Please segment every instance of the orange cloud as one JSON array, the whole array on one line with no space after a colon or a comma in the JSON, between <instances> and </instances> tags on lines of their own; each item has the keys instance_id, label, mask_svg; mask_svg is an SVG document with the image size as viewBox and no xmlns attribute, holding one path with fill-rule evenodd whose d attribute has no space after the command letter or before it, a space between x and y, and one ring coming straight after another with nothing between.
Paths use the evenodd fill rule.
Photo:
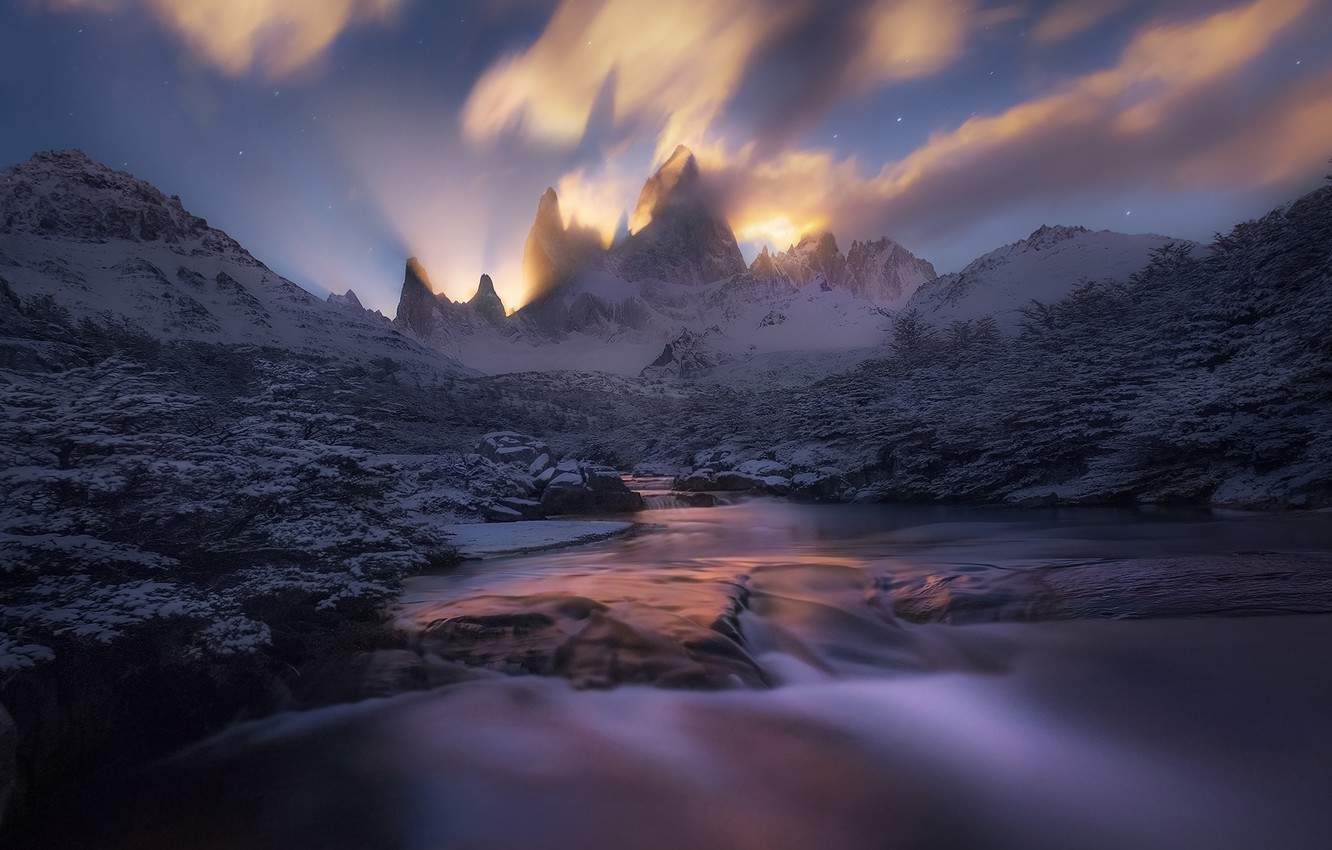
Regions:
<instances>
[{"instance_id":1,"label":"orange cloud","mask_svg":"<svg viewBox=\"0 0 1332 850\"><path fill-rule=\"evenodd\" d=\"M58 12L82 7L105 11L125 11L138 7L153 15L159 24L190 47L204 62L229 75L238 76L257 71L270 78L284 78L314 65L342 32L356 26L390 20L403 0L201 0L48 0L47 6Z\"/></svg>"},{"instance_id":2,"label":"orange cloud","mask_svg":"<svg viewBox=\"0 0 1332 850\"><path fill-rule=\"evenodd\" d=\"M476 144L485 144L508 132L557 147L570 148L580 143L591 122L603 117L614 129L654 139L659 163L680 143L696 150L714 141L709 133L740 87L749 64L781 36L797 34L811 15L827 13L816 0L676 0L648 5L634 0L563 0L535 44L494 64L474 86L461 113L464 137ZM956 3L942 4L934 0L859 0L845 53L828 69L843 89L859 90L939 72L962 54L967 34L977 26L1010 16L1009 11L971 12Z\"/></svg>"},{"instance_id":3,"label":"orange cloud","mask_svg":"<svg viewBox=\"0 0 1332 850\"><path fill-rule=\"evenodd\" d=\"M1108 137L1151 133L1183 112L1187 101L1201 89L1234 75L1269 49L1276 37L1309 10L1312 0L1255 0L1247 5L1222 12L1192 23L1147 27L1132 40L1115 67L1081 77L1057 93L1019 105L997 116L971 119L952 132L933 136L926 145L901 162L886 168L877 180L881 192L897 193L937 172L969 164L995 150L1045 137L1056 137L1060 127L1093 127Z\"/></svg>"},{"instance_id":4,"label":"orange cloud","mask_svg":"<svg viewBox=\"0 0 1332 850\"><path fill-rule=\"evenodd\" d=\"M490 141L507 130L516 130L527 138L566 147L579 143L601 97L609 98L610 119L618 126L639 122L675 142L696 145L737 87L748 58L771 34L786 23L794 2L775 8L761 0L675 0L669 3L645 4L619 0L567 1L560 4L540 38L527 50L499 61L478 80L461 112L464 136L476 143Z\"/></svg>"},{"instance_id":5,"label":"orange cloud","mask_svg":"<svg viewBox=\"0 0 1332 850\"><path fill-rule=\"evenodd\" d=\"M765 179L775 169L809 169L794 157L781 158L780 164L756 162L752 146L732 152L714 130L756 60L784 39L799 46L803 29L816 17L831 14L818 0L676 0L670 3L646 4L629 0L562 0L539 38L531 46L495 62L474 85L460 114L463 137L479 148L507 134L558 149L573 149L593 129L610 129L614 138L655 144L654 160L660 164L679 143L691 147L705 171L726 170L740 159L759 168L754 182L771 184L765 201L745 206L745 233L785 234L826 222L827 213L784 213L771 197L786 194L779 179ZM978 27L1013 19L1013 6L982 11L936 0L859 0L851 6L845 52L829 58L828 72L837 97L939 72L962 55L968 34ZM641 173L628 174L612 160L602 168L579 167L562 176L557 186L565 216L592 226L609 240L622 214L632 206L644 179Z\"/></svg>"},{"instance_id":6,"label":"orange cloud","mask_svg":"<svg viewBox=\"0 0 1332 850\"><path fill-rule=\"evenodd\" d=\"M1040 44L1052 44L1074 37L1090 29L1100 22L1137 3L1142 0L1066 0L1051 8L1037 23L1033 31L1033 38Z\"/></svg>"},{"instance_id":7,"label":"orange cloud","mask_svg":"<svg viewBox=\"0 0 1332 850\"><path fill-rule=\"evenodd\" d=\"M1041 199L1132 185L1172 188L1219 184L1229 187L1261 187L1313 174L1332 149L1332 75L1324 75L1279 97L1246 86L1246 69L1275 49L1279 39L1314 8L1313 0L1255 0L1190 22L1147 26L1133 37L1114 66L1079 78L1051 93L937 133L912 154L866 175L855 159L840 160L826 151L790 151L756 162L747 148L729 155L721 165L736 233L747 241L769 241L781 248L795 223L829 222L834 228L925 235L970 222L997 209Z\"/></svg>"},{"instance_id":8,"label":"orange cloud","mask_svg":"<svg viewBox=\"0 0 1332 850\"><path fill-rule=\"evenodd\" d=\"M947 67L962 53L969 30L983 16L982 24L994 20L993 13L970 16L955 4L942 4L935 0L877 0L867 6L860 17L866 39L848 70L844 83L865 87L900 80L912 79L935 73Z\"/></svg>"}]
</instances>

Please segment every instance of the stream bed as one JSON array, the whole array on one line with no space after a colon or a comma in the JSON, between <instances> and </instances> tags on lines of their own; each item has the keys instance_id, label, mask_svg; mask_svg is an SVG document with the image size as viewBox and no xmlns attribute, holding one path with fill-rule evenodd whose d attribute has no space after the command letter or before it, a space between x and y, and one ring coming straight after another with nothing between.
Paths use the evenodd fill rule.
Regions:
<instances>
[{"instance_id":1,"label":"stream bed","mask_svg":"<svg viewBox=\"0 0 1332 850\"><path fill-rule=\"evenodd\" d=\"M48 848L494 848L764 848L1310 848L1326 846L1332 823L1332 514L1230 515L1204 510L1050 509L811 505L757 498L715 508L650 509L632 535L578 548L468 562L448 573L411 578L391 614L412 637L424 690L280 715L236 726L165 761L82 795L31 842Z\"/></svg>"}]
</instances>

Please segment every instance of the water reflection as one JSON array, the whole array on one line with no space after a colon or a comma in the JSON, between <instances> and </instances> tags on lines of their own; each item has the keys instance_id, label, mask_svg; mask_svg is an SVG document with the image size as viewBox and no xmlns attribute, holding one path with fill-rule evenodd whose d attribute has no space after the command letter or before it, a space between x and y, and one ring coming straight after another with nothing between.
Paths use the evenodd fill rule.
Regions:
<instances>
[{"instance_id":1,"label":"water reflection","mask_svg":"<svg viewBox=\"0 0 1332 850\"><path fill-rule=\"evenodd\" d=\"M756 500L725 507L654 512L653 532L581 549L469 564L452 573L413 579L394 615L427 645L467 635L469 653L518 652L552 676L489 676L432 691L289 715L242 726L196 747L107 798L85 804L64 837L43 836L44 847L413 848L1040 848L1321 847L1332 826L1332 726L1332 615L1183 618L1169 615L1238 583L1238 613L1260 614L1287 604L1328 611L1330 524L1310 517L1219 517L1204 512L1040 511L805 506ZM616 671L645 671L679 685L689 666L732 675L712 692L614 684ZM1044 594L1038 622L1012 602L1021 594ZM987 613L962 626L959 612Z\"/></svg>"}]
</instances>

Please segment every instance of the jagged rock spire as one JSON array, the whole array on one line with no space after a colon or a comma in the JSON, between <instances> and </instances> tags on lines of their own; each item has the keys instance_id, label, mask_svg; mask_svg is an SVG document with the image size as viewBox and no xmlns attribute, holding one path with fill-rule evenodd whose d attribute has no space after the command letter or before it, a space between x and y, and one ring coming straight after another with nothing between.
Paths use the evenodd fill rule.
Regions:
<instances>
[{"instance_id":1,"label":"jagged rock spire","mask_svg":"<svg viewBox=\"0 0 1332 850\"><path fill-rule=\"evenodd\" d=\"M640 194L633 221L635 233L616 249L621 273L630 280L656 278L677 283L702 284L744 272L746 268L733 232L704 184L696 159L690 150L681 144L659 170L646 181Z\"/></svg>"},{"instance_id":2,"label":"jagged rock spire","mask_svg":"<svg viewBox=\"0 0 1332 850\"><path fill-rule=\"evenodd\" d=\"M502 300L495 290L492 278L487 274L482 274L479 282L477 291L467 303L478 313L493 324L499 324L505 320L507 312Z\"/></svg>"},{"instance_id":3,"label":"jagged rock spire","mask_svg":"<svg viewBox=\"0 0 1332 850\"><path fill-rule=\"evenodd\" d=\"M557 194L552 187L548 187L539 200L535 219L525 243L522 267L524 281L530 292L539 294L549 291L567 279L572 267L572 253L567 232L563 222Z\"/></svg>"},{"instance_id":4,"label":"jagged rock spire","mask_svg":"<svg viewBox=\"0 0 1332 850\"><path fill-rule=\"evenodd\" d=\"M437 300L427 272L417 258L413 256L406 261L404 280L397 310L397 318L420 337L424 339L429 337L432 324L432 312Z\"/></svg>"}]
</instances>

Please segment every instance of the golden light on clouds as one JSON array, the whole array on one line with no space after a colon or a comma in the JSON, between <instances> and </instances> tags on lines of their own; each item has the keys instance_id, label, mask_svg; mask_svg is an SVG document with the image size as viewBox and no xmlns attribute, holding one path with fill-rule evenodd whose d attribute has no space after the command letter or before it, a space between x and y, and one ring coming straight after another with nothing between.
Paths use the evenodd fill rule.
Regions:
<instances>
[{"instance_id":1,"label":"golden light on clouds","mask_svg":"<svg viewBox=\"0 0 1332 850\"><path fill-rule=\"evenodd\" d=\"M866 7L862 14L866 40L849 69L848 83L864 86L915 78L934 73L948 66L962 53L973 16L958 3L935 0L877 0Z\"/></svg>"},{"instance_id":2,"label":"golden light on clouds","mask_svg":"<svg viewBox=\"0 0 1332 850\"><path fill-rule=\"evenodd\" d=\"M616 126L639 124L670 144L657 156L661 160L675 144L700 145L709 127L738 86L745 66L754 51L784 24L795 3L774 6L761 0L686 0L649 4L617 0L562 1L542 35L529 49L496 62L476 83L461 112L464 137L479 144L511 130L529 139L569 148L580 142L599 102L608 110L607 118Z\"/></svg>"},{"instance_id":3,"label":"golden light on clouds","mask_svg":"<svg viewBox=\"0 0 1332 850\"><path fill-rule=\"evenodd\" d=\"M625 206L625 198L630 197L642 183L641 175L627 176L615 167L593 177L585 168L578 168L562 176L555 187L560 201L561 212L566 227L577 225L593 228L600 236L603 246L609 247L616 234Z\"/></svg>"},{"instance_id":4,"label":"golden light on clouds","mask_svg":"<svg viewBox=\"0 0 1332 850\"><path fill-rule=\"evenodd\" d=\"M1113 66L1076 78L1054 90L992 115L974 117L949 130L937 131L912 153L866 174L854 158L840 159L826 151L787 151L761 161L752 159L752 145L727 157L719 167L729 188L730 213L739 239L785 247L792 233L821 229L913 227L927 218L955 225L1007 204L1130 181L1166 189L1207 185L1257 187L1293 178L1318 166L1332 148L1332 88L1326 75L1283 96L1229 113L1215 109L1217 101L1232 98L1253 63L1279 48L1279 41L1313 6L1313 0L1254 0L1190 21L1146 25L1133 36ZM1198 132L1200 114L1218 123L1216 132Z\"/></svg>"},{"instance_id":5,"label":"golden light on clouds","mask_svg":"<svg viewBox=\"0 0 1332 850\"><path fill-rule=\"evenodd\" d=\"M48 0L47 5L57 11L81 8L121 12L137 8L149 12L165 29L185 43L202 61L233 77L257 71L270 78L282 78L304 70L318 61L343 31L360 25L389 22L402 4L400 0L201 0Z\"/></svg>"},{"instance_id":6,"label":"golden light on clouds","mask_svg":"<svg viewBox=\"0 0 1332 850\"><path fill-rule=\"evenodd\" d=\"M1158 129L1162 123L1185 112L1185 101L1201 87L1214 84L1237 73L1269 49L1276 37L1308 10L1312 0L1259 0L1191 23L1147 27L1132 39L1115 67L1081 77L1057 92L1016 106L998 115L969 119L954 131L938 134L901 162L887 167L875 181L880 193L893 194L942 171L982 159L997 149L1059 134L1059 127L1089 128L1108 136L1147 133Z\"/></svg>"}]
</instances>

